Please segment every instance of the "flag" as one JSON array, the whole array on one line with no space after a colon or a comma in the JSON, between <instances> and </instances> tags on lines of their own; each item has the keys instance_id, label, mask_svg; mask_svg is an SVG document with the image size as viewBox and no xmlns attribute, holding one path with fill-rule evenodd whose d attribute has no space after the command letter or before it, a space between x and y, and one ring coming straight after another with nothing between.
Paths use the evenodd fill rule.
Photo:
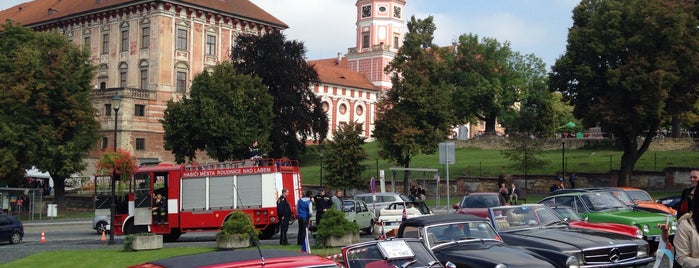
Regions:
<instances>
[{"instance_id":1,"label":"flag","mask_svg":"<svg viewBox=\"0 0 699 268\"><path fill-rule=\"evenodd\" d=\"M406 205L404 201L403 205L402 216L402 220L403 222L407 220L407 216Z\"/></svg>"},{"instance_id":2,"label":"flag","mask_svg":"<svg viewBox=\"0 0 699 268\"><path fill-rule=\"evenodd\" d=\"M382 222L380 222L381 226L381 234L380 238L381 240L385 240L386 238L384 227L384 223Z\"/></svg>"},{"instance_id":3,"label":"flag","mask_svg":"<svg viewBox=\"0 0 699 268\"><path fill-rule=\"evenodd\" d=\"M311 254L311 251L309 239L309 234L308 236L309 231L307 227L306 228L306 229L304 241L301 248L301 251L304 252Z\"/></svg>"}]
</instances>

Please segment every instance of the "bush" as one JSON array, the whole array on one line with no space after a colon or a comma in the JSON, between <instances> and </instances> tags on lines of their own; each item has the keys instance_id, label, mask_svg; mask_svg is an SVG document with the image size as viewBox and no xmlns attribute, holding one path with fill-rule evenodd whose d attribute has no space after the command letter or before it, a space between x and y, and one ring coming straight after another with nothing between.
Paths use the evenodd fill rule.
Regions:
<instances>
[{"instance_id":1,"label":"bush","mask_svg":"<svg viewBox=\"0 0 699 268\"><path fill-rule=\"evenodd\" d=\"M221 230L216 235L217 239L227 238L231 235L238 234L249 239L259 236L259 231L255 229L252 219L249 215L241 211L235 211L227 218L223 225Z\"/></svg>"},{"instance_id":2,"label":"bush","mask_svg":"<svg viewBox=\"0 0 699 268\"><path fill-rule=\"evenodd\" d=\"M315 232L316 244L330 237L341 237L349 233L355 234L359 234L359 227L357 223L348 221L345 217L345 213L334 208L333 208L326 211L323 215L322 219L320 223L317 227L317 231Z\"/></svg>"}]
</instances>

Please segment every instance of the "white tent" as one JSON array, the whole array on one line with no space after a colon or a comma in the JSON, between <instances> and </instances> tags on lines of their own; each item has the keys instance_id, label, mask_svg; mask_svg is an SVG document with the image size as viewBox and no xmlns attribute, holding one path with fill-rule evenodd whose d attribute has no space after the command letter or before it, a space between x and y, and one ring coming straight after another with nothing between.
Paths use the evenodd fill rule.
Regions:
<instances>
[{"instance_id":1,"label":"white tent","mask_svg":"<svg viewBox=\"0 0 699 268\"><path fill-rule=\"evenodd\" d=\"M38 170L34 165L31 169L29 169L25 170L25 177L30 178L28 177L35 178L48 179L49 181L49 185L52 189L54 186L54 184L49 172L42 172Z\"/></svg>"}]
</instances>

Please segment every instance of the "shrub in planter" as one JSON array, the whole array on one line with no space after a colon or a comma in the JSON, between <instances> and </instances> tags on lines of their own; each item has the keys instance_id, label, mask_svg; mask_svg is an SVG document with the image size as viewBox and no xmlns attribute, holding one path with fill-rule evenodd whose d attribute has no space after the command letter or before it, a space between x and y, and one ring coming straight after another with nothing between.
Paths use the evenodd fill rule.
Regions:
<instances>
[{"instance_id":1,"label":"shrub in planter","mask_svg":"<svg viewBox=\"0 0 699 268\"><path fill-rule=\"evenodd\" d=\"M332 246L327 243L330 238L340 238L347 235L358 236L359 234L359 228L357 223L348 221L345 217L345 213L334 208L326 211L323 215L321 222L317 227L317 231L314 233L316 241L316 245L321 246Z\"/></svg>"},{"instance_id":2,"label":"shrub in planter","mask_svg":"<svg viewBox=\"0 0 699 268\"><path fill-rule=\"evenodd\" d=\"M222 228L216 235L217 244L219 248L246 247L250 245L251 241L259 235L259 231L255 229L253 222L250 216L240 211L234 211L223 224ZM248 242L243 246L235 246L240 244L235 242Z\"/></svg>"}]
</instances>

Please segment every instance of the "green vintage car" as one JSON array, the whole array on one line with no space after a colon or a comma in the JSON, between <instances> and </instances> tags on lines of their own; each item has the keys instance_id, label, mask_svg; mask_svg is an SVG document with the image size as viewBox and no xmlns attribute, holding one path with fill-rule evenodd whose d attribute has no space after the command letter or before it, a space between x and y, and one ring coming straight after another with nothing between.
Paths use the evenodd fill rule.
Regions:
<instances>
[{"instance_id":1,"label":"green vintage car","mask_svg":"<svg viewBox=\"0 0 699 268\"><path fill-rule=\"evenodd\" d=\"M558 206L562 205L569 206L577 210L581 217L587 218L589 222L596 223L618 223L638 227L643 233L643 237L651 246L656 245L661 239L661 230L656 226L659 224L664 224L668 221L671 225L671 233L674 233L676 229L676 222L674 217L664 214L635 210L628 206L608 192L572 192L550 196L538 202L550 206Z\"/></svg>"}]
</instances>

